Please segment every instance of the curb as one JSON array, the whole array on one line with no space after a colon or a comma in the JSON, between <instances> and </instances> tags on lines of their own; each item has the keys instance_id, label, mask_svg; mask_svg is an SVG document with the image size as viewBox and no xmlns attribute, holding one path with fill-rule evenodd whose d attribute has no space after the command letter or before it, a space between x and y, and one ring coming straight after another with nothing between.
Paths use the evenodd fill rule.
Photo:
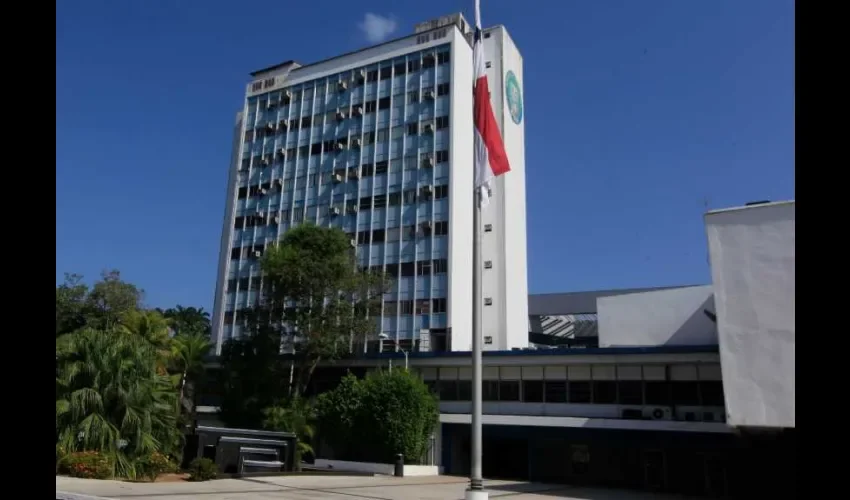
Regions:
<instances>
[{"instance_id":1,"label":"curb","mask_svg":"<svg viewBox=\"0 0 850 500\"><path fill-rule=\"evenodd\" d=\"M57 490L56 493L56 500L116 500L111 498L105 497L101 497L76 493Z\"/></svg>"}]
</instances>

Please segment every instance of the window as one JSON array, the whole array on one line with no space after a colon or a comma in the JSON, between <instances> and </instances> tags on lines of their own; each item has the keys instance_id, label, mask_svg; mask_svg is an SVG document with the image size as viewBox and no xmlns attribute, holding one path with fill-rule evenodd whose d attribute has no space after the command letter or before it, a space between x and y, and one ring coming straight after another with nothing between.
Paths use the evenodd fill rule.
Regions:
<instances>
[{"instance_id":1,"label":"window","mask_svg":"<svg viewBox=\"0 0 850 500\"><path fill-rule=\"evenodd\" d=\"M407 125L407 134L410 135L417 135L418 133L418 123L411 123Z\"/></svg>"},{"instance_id":2,"label":"window","mask_svg":"<svg viewBox=\"0 0 850 500\"><path fill-rule=\"evenodd\" d=\"M520 382L515 380L510 381L502 380L499 383L499 401L520 401Z\"/></svg>"},{"instance_id":3,"label":"window","mask_svg":"<svg viewBox=\"0 0 850 500\"><path fill-rule=\"evenodd\" d=\"M242 229L244 225L244 217L239 216L234 219L234 229Z\"/></svg>"},{"instance_id":4,"label":"window","mask_svg":"<svg viewBox=\"0 0 850 500\"><path fill-rule=\"evenodd\" d=\"M407 262L405 263L401 263L400 268L400 276L407 277L413 276L415 272L415 262Z\"/></svg>"},{"instance_id":5,"label":"window","mask_svg":"<svg viewBox=\"0 0 850 500\"><path fill-rule=\"evenodd\" d=\"M432 300L432 312L436 314L439 313L447 313L447 302L445 298L436 298Z\"/></svg>"},{"instance_id":6,"label":"window","mask_svg":"<svg viewBox=\"0 0 850 500\"><path fill-rule=\"evenodd\" d=\"M253 138L253 131L251 130L246 130L244 136L244 142L251 142Z\"/></svg>"},{"instance_id":7,"label":"window","mask_svg":"<svg viewBox=\"0 0 850 500\"><path fill-rule=\"evenodd\" d=\"M418 103L419 101L419 91L412 91L407 93L407 103L410 104Z\"/></svg>"},{"instance_id":8,"label":"window","mask_svg":"<svg viewBox=\"0 0 850 500\"><path fill-rule=\"evenodd\" d=\"M544 389L545 393L545 401L549 403L565 403L567 399L566 381L550 381L546 380Z\"/></svg>"},{"instance_id":9,"label":"window","mask_svg":"<svg viewBox=\"0 0 850 500\"><path fill-rule=\"evenodd\" d=\"M231 259L233 260L237 260L241 257L242 251L241 247L236 247L231 250Z\"/></svg>"},{"instance_id":10,"label":"window","mask_svg":"<svg viewBox=\"0 0 850 500\"><path fill-rule=\"evenodd\" d=\"M386 230L386 241L389 242L395 242L399 241L399 229L397 228L391 228Z\"/></svg>"},{"instance_id":11,"label":"window","mask_svg":"<svg viewBox=\"0 0 850 500\"><path fill-rule=\"evenodd\" d=\"M363 164L361 170L361 175L365 177L372 176L374 173L374 167L375 166L370 163L366 163L368 164Z\"/></svg>"},{"instance_id":12,"label":"window","mask_svg":"<svg viewBox=\"0 0 850 500\"><path fill-rule=\"evenodd\" d=\"M444 96L449 94L450 92L450 87L449 83L442 83L437 85L437 95L440 96Z\"/></svg>"},{"instance_id":13,"label":"window","mask_svg":"<svg viewBox=\"0 0 850 500\"><path fill-rule=\"evenodd\" d=\"M384 208L386 205L387 200L387 196L385 195L375 195L374 197L373 204L375 208Z\"/></svg>"},{"instance_id":14,"label":"window","mask_svg":"<svg viewBox=\"0 0 850 500\"><path fill-rule=\"evenodd\" d=\"M645 399L645 403L648 405L670 405L670 383L666 381L644 381Z\"/></svg>"},{"instance_id":15,"label":"window","mask_svg":"<svg viewBox=\"0 0 850 500\"><path fill-rule=\"evenodd\" d=\"M375 101L369 101L367 102L366 102L364 107L365 113L371 113L376 111L377 106L377 102Z\"/></svg>"},{"instance_id":16,"label":"window","mask_svg":"<svg viewBox=\"0 0 850 500\"><path fill-rule=\"evenodd\" d=\"M435 65L435 59L434 54L430 53L428 54L424 54L421 66L423 70L424 69L433 68Z\"/></svg>"},{"instance_id":17,"label":"window","mask_svg":"<svg viewBox=\"0 0 850 500\"><path fill-rule=\"evenodd\" d=\"M407 68L408 72L414 72L419 71L420 67L420 60L416 59L417 60L409 60L407 64Z\"/></svg>"},{"instance_id":18,"label":"window","mask_svg":"<svg viewBox=\"0 0 850 500\"><path fill-rule=\"evenodd\" d=\"M406 71L406 66L404 62L400 62L402 63L395 64L393 69L396 76L404 75Z\"/></svg>"},{"instance_id":19,"label":"window","mask_svg":"<svg viewBox=\"0 0 850 500\"><path fill-rule=\"evenodd\" d=\"M436 124L435 126L437 130L448 128L449 126L449 120L448 116L443 116L435 118Z\"/></svg>"},{"instance_id":20,"label":"window","mask_svg":"<svg viewBox=\"0 0 850 500\"><path fill-rule=\"evenodd\" d=\"M447 273L447 259L433 259L433 274L443 274Z\"/></svg>"},{"instance_id":21,"label":"window","mask_svg":"<svg viewBox=\"0 0 850 500\"><path fill-rule=\"evenodd\" d=\"M417 262L417 276L431 275L432 262L429 260L425 261L421 261Z\"/></svg>"},{"instance_id":22,"label":"window","mask_svg":"<svg viewBox=\"0 0 850 500\"><path fill-rule=\"evenodd\" d=\"M362 231L357 233L357 243L360 244L369 244L370 242L370 232L368 231Z\"/></svg>"},{"instance_id":23,"label":"window","mask_svg":"<svg viewBox=\"0 0 850 500\"><path fill-rule=\"evenodd\" d=\"M570 381L568 386L569 402L572 403L591 403L591 383L588 381Z\"/></svg>"},{"instance_id":24,"label":"window","mask_svg":"<svg viewBox=\"0 0 850 500\"><path fill-rule=\"evenodd\" d=\"M439 221L434 224L434 233L436 236L447 235L448 233L448 221Z\"/></svg>"},{"instance_id":25,"label":"window","mask_svg":"<svg viewBox=\"0 0 850 500\"><path fill-rule=\"evenodd\" d=\"M372 82L377 81L378 77L378 71L376 70L371 70L367 72L366 79L367 82Z\"/></svg>"},{"instance_id":26,"label":"window","mask_svg":"<svg viewBox=\"0 0 850 500\"><path fill-rule=\"evenodd\" d=\"M364 133L363 140L364 145L374 144L375 140L375 131L371 131L369 132Z\"/></svg>"},{"instance_id":27,"label":"window","mask_svg":"<svg viewBox=\"0 0 850 500\"><path fill-rule=\"evenodd\" d=\"M391 78L392 74L392 68L388 66L380 69L379 80L383 80Z\"/></svg>"},{"instance_id":28,"label":"window","mask_svg":"<svg viewBox=\"0 0 850 500\"><path fill-rule=\"evenodd\" d=\"M413 313L413 300L403 300L398 302L399 306L400 313L403 315L409 315Z\"/></svg>"},{"instance_id":29,"label":"window","mask_svg":"<svg viewBox=\"0 0 850 500\"><path fill-rule=\"evenodd\" d=\"M458 400L458 388L456 380L439 380L439 399L443 401L454 401Z\"/></svg>"},{"instance_id":30,"label":"window","mask_svg":"<svg viewBox=\"0 0 850 500\"><path fill-rule=\"evenodd\" d=\"M699 383L694 381L676 381L671 382L672 392L672 405L686 405L695 406L699 405Z\"/></svg>"},{"instance_id":31,"label":"window","mask_svg":"<svg viewBox=\"0 0 850 500\"><path fill-rule=\"evenodd\" d=\"M417 230L415 225L408 225L404 226L402 231L403 240L408 241L412 240L415 238Z\"/></svg>"},{"instance_id":32,"label":"window","mask_svg":"<svg viewBox=\"0 0 850 500\"><path fill-rule=\"evenodd\" d=\"M458 401L469 401L472 399L471 394L471 380L457 380L458 392Z\"/></svg>"},{"instance_id":33,"label":"window","mask_svg":"<svg viewBox=\"0 0 850 500\"><path fill-rule=\"evenodd\" d=\"M436 163L443 163L448 161L448 150L443 150L441 151L437 151L436 156Z\"/></svg>"},{"instance_id":34,"label":"window","mask_svg":"<svg viewBox=\"0 0 850 500\"><path fill-rule=\"evenodd\" d=\"M614 381L593 381L593 403L598 404L615 404L617 401L617 383Z\"/></svg>"},{"instance_id":35,"label":"window","mask_svg":"<svg viewBox=\"0 0 850 500\"><path fill-rule=\"evenodd\" d=\"M431 301L428 299L420 299L416 301L415 308L415 313L418 315L426 315L430 314L430 309Z\"/></svg>"},{"instance_id":36,"label":"window","mask_svg":"<svg viewBox=\"0 0 850 500\"><path fill-rule=\"evenodd\" d=\"M439 185L434 188L434 199L440 199L448 197L449 191L449 185Z\"/></svg>"},{"instance_id":37,"label":"window","mask_svg":"<svg viewBox=\"0 0 850 500\"><path fill-rule=\"evenodd\" d=\"M701 404L704 406L724 406L724 393L721 381L705 381L699 381L701 400Z\"/></svg>"},{"instance_id":38,"label":"window","mask_svg":"<svg viewBox=\"0 0 850 500\"><path fill-rule=\"evenodd\" d=\"M301 127L304 128L308 128L312 126L312 118L311 116L301 117Z\"/></svg>"},{"instance_id":39,"label":"window","mask_svg":"<svg viewBox=\"0 0 850 500\"><path fill-rule=\"evenodd\" d=\"M239 187L237 191L237 198L239 199L243 199L247 197L248 195L247 187Z\"/></svg>"},{"instance_id":40,"label":"window","mask_svg":"<svg viewBox=\"0 0 850 500\"><path fill-rule=\"evenodd\" d=\"M378 109L382 110L387 109L389 109L390 105L390 97L384 97L379 99L378 104Z\"/></svg>"},{"instance_id":41,"label":"window","mask_svg":"<svg viewBox=\"0 0 850 500\"><path fill-rule=\"evenodd\" d=\"M359 203L359 208L362 210L370 210L372 206L372 197L370 196L366 196L368 197L364 197L360 198Z\"/></svg>"},{"instance_id":42,"label":"window","mask_svg":"<svg viewBox=\"0 0 850 500\"><path fill-rule=\"evenodd\" d=\"M375 163L375 175L380 175L385 174L387 173L388 165L388 161L384 160ZM386 130L383 131L386 133Z\"/></svg>"},{"instance_id":43,"label":"window","mask_svg":"<svg viewBox=\"0 0 850 500\"><path fill-rule=\"evenodd\" d=\"M262 89L263 87L263 82L259 81L252 83L252 92L255 92Z\"/></svg>"},{"instance_id":44,"label":"window","mask_svg":"<svg viewBox=\"0 0 850 500\"><path fill-rule=\"evenodd\" d=\"M437 64L441 64L448 63L450 60L450 52L442 52L438 54L437 59Z\"/></svg>"},{"instance_id":45,"label":"window","mask_svg":"<svg viewBox=\"0 0 850 500\"><path fill-rule=\"evenodd\" d=\"M381 243L385 241L385 230L381 229L377 229L372 232L372 243Z\"/></svg>"},{"instance_id":46,"label":"window","mask_svg":"<svg viewBox=\"0 0 850 500\"><path fill-rule=\"evenodd\" d=\"M523 401L537 403L544 401L544 382L541 380L525 380L523 383Z\"/></svg>"},{"instance_id":47,"label":"window","mask_svg":"<svg viewBox=\"0 0 850 500\"><path fill-rule=\"evenodd\" d=\"M400 204L401 202L401 193L397 192L393 193L388 194L388 202L389 206L396 206Z\"/></svg>"},{"instance_id":48,"label":"window","mask_svg":"<svg viewBox=\"0 0 850 500\"><path fill-rule=\"evenodd\" d=\"M499 382L496 380L482 380L482 399L485 401L499 401Z\"/></svg>"},{"instance_id":49,"label":"window","mask_svg":"<svg viewBox=\"0 0 850 500\"><path fill-rule=\"evenodd\" d=\"M311 145L310 152L313 155L317 155L321 153L322 145L321 143L315 143Z\"/></svg>"},{"instance_id":50,"label":"window","mask_svg":"<svg viewBox=\"0 0 850 500\"><path fill-rule=\"evenodd\" d=\"M492 224L485 224L484 228L485 232L492 232Z\"/></svg>"},{"instance_id":51,"label":"window","mask_svg":"<svg viewBox=\"0 0 850 500\"><path fill-rule=\"evenodd\" d=\"M405 205L412 204L416 203L416 191L417 190L414 189L410 190L406 190L403 192L404 202Z\"/></svg>"},{"instance_id":52,"label":"window","mask_svg":"<svg viewBox=\"0 0 850 500\"><path fill-rule=\"evenodd\" d=\"M492 67L492 63L489 61L488 60L485 64L485 67L488 69Z\"/></svg>"},{"instance_id":53,"label":"window","mask_svg":"<svg viewBox=\"0 0 850 500\"><path fill-rule=\"evenodd\" d=\"M639 380L620 380L618 383L619 403L625 405L643 405L643 391L642 382Z\"/></svg>"},{"instance_id":54,"label":"window","mask_svg":"<svg viewBox=\"0 0 850 500\"><path fill-rule=\"evenodd\" d=\"M388 131L387 127L382 129L378 130L376 134L376 141L379 142L386 142L388 138Z\"/></svg>"}]
</instances>

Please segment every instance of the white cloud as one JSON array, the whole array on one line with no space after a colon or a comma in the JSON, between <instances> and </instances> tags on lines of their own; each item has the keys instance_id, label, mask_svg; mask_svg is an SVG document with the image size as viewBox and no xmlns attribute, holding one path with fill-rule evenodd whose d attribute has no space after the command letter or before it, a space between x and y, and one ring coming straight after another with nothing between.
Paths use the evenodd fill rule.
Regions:
<instances>
[{"instance_id":1,"label":"white cloud","mask_svg":"<svg viewBox=\"0 0 850 500\"><path fill-rule=\"evenodd\" d=\"M378 43L383 41L388 38L391 34L395 32L398 26L396 21L392 16L387 17L372 13L366 13L363 20L358 26L365 36L368 41L372 43Z\"/></svg>"}]
</instances>

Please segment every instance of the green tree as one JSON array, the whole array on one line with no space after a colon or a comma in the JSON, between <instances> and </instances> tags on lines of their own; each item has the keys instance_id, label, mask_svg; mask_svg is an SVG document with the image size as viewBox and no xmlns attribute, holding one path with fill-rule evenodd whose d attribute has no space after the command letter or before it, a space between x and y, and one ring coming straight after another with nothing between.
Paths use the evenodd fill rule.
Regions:
<instances>
[{"instance_id":1,"label":"green tree","mask_svg":"<svg viewBox=\"0 0 850 500\"><path fill-rule=\"evenodd\" d=\"M64 278L64 283L56 287L56 337L70 333L83 327L86 323L86 301L89 290L87 286L82 283L82 275L65 273Z\"/></svg>"},{"instance_id":2,"label":"green tree","mask_svg":"<svg viewBox=\"0 0 850 500\"><path fill-rule=\"evenodd\" d=\"M122 280L119 271L114 270L102 273L101 280L95 283L89 292L85 302L85 324L89 327L104 330L109 330L120 324L126 315L142 308L141 304L143 296L143 291L134 285Z\"/></svg>"},{"instance_id":3,"label":"green tree","mask_svg":"<svg viewBox=\"0 0 850 500\"><path fill-rule=\"evenodd\" d=\"M358 268L354 249L350 246L350 238L338 228L323 228L307 224L289 230L278 243L268 246L261 262L263 285L261 301L250 310L240 312L245 323L241 335L225 344L221 355L222 393L221 416L228 425L257 426L263 421L262 410L272 406L283 397L297 398L302 396L318 364L324 361L333 361L349 353L351 342L364 340L379 331L375 313L379 312L381 297L390 284L382 273Z\"/></svg>"},{"instance_id":4,"label":"green tree","mask_svg":"<svg viewBox=\"0 0 850 500\"><path fill-rule=\"evenodd\" d=\"M294 372L293 396L302 394L316 367L321 361L331 361L349 353L352 340L362 341L379 330L375 315L380 311L381 298L389 284L383 273L357 267L356 256L348 235L338 228L324 228L307 224L288 231L277 245L270 246L263 257L262 268L265 286L262 303L256 316L262 326L280 326L280 332L294 356Z\"/></svg>"},{"instance_id":5,"label":"green tree","mask_svg":"<svg viewBox=\"0 0 850 500\"><path fill-rule=\"evenodd\" d=\"M407 463L417 463L424 457L428 447L430 437L437 425L439 413L436 398L422 381L406 371L398 370L391 372L377 372L361 380L350 375L334 390L319 396L317 404L320 431L328 440L338 458L390 463L397 453L403 453Z\"/></svg>"},{"instance_id":6,"label":"green tree","mask_svg":"<svg viewBox=\"0 0 850 500\"><path fill-rule=\"evenodd\" d=\"M136 477L135 460L156 451L179 456L182 436L177 426L176 392L170 378L157 372L157 353L151 344L139 336L86 328L69 336L68 340L57 352L56 405L56 422L57 444L67 452L78 451L97 451L107 454L115 465L117 476Z\"/></svg>"}]
</instances>

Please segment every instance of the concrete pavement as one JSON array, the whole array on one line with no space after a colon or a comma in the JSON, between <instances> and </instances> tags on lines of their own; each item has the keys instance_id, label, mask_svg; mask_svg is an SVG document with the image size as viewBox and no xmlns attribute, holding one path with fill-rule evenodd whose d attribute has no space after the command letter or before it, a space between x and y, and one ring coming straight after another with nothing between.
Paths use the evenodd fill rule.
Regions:
<instances>
[{"instance_id":1,"label":"concrete pavement","mask_svg":"<svg viewBox=\"0 0 850 500\"><path fill-rule=\"evenodd\" d=\"M308 476L291 476L226 479L195 483L189 482L137 483L114 481L90 480L56 476L57 499L80 500L93 500L91 496L109 499L222 500L274 499L281 500L462 500L468 479L450 476L397 478L382 476L364 476L312 475ZM511 500L579 500L656 500L683 498L619 490L609 490L509 481L488 481L484 483L492 498L506 497Z\"/></svg>"}]
</instances>

